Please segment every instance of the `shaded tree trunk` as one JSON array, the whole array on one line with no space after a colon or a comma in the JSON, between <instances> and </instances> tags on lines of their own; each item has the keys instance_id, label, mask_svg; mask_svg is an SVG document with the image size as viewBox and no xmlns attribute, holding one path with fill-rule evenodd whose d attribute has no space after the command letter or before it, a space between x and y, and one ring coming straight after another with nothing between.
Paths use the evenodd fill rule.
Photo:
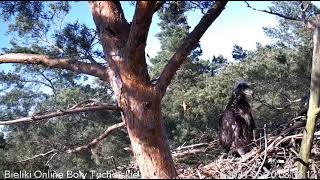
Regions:
<instances>
[{"instance_id":1,"label":"shaded tree trunk","mask_svg":"<svg viewBox=\"0 0 320 180\"><path fill-rule=\"evenodd\" d=\"M320 28L318 21L314 30L313 39L314 45L313 49L312 68L311 76L310 93L309 106L307 116L307 121L305 129L303 134L303 138L301 144L299 155L301 159L304 163L298 162L298 178L307 178L307 173L310 155L311 149L313 142L315 123L316 125L317 114L319 113L320 85Z\"/></svg>"}]
</instances>

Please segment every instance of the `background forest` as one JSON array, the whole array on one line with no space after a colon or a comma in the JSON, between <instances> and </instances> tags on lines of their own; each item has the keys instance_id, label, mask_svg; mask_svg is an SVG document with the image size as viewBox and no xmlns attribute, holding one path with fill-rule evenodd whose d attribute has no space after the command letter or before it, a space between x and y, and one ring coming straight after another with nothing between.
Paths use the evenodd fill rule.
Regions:
<instances>
[{"instance_id":1,"label":"background forest","mask_svg":"<svg viewBox=\"0 0 320 180\"><path fill-rule=\"evenodd\" d=\"M277 129L277 123L285 121L296 116L307 109L310 80L310 74L312 58L312 32L305 29L301 23L278 18L278 25L274 28L265 27L264 31L274 42L270 45L264 46L258 43L255 50L249 51L235 44L232 54L235 61L231 61L218 54L210 59L203 59L199 58L202 52L200 45L194 49L188 59L178 71L162 102L162 116L165 121L165 126L171 149L175 149L183 144L188 145L215 141L217 137L219 117L227 103L234 84L239 81L244 80L251 84L255 92L252 104L253 113L258 129L262 130L264 123L270 132ZM133 157L130 148L130 141L124 128L113 132L97 146L91 150L87 149L76 153L59 153L27 159L35 155L47 152L53 149L64 149L77 147L86 144L98 136L110 126L121 121L121 113L110 111L81 113L39 121L35 123L26 123L4 126L0 135L0 179L5 169L14 171L23 170L53 170L59 172L82 170L94 170L98 171L119 169L132 164ZM39 66L14 64L14 71L0 72L0 120L10 120L29 116L35 113L57 111L89 99L110 102L114 101L112 89L108 83L64 70L50 69ZM71 58L77 57L101 59L103 54L97 45L98 41L94 30L76 22L63 27L59 30L52 31L45 18L50 19L49 15L38 21L27 20L30 6L22 3L17 5L13 2L0 2L2 20L9 20L14 12L16 16L11 22L9 29L10 33L17 33L17 38L11 41L12 48L3 49L3 52L46 53L55 56L67 56ZM148 69L153 79L157 79L164 66L189 32L189 28L186 16L186 12L192 8L187 2L169 3L158 11L161 31L157 35L161 43L161 50L156 57L149 59L155 66ZM298 16L299 1L285 2L275 1L271 9L292 16ZM200 163L207 164L219 156L222 151L218 145L212 152L196 158L188 158L178 162L190 165ZM52 3L52 13L58 13L62 16L69 11L69 5L65 1L56 4ZM54 41L50 46L40 43L46 33L52 33ZM33 39L32 44L27 46L19 43L19 38L27 38ZM307 14L311 16L320 12L316 7L312 5Z\"/></svg>"}]
</instances>

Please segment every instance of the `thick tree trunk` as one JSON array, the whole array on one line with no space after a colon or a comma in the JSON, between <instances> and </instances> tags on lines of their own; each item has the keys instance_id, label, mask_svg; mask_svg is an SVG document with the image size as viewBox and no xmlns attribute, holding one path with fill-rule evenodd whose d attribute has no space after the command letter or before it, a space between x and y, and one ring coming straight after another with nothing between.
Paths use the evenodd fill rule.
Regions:
<instances>
[{"instance_id":1,"label":"thick tree trunk","mask_svg":"<svg viewBox=\"0 0 320 180\"><path fill-rule=\"evenodd\" d=\"M116 92L118 99L119 105L123 110L122 117L126 125L131 142L133 152L143 178L176 178L176 171L167 140L163 121L161 117L161 97L154 87L140 84L135 81L127 81L129 80L123 82L122 87L117 86L115 89L119 89L121 91ZM113 85L119 85L118 83Z\"/></svg>"},{"instance_id":2,"label":"thick tree trunk","mask_svg":"<svg viewBox=\"0 0 320 180\"><path fill-rule=\"evenodd\" d=\"M127 98L129 101L125 110L123 114L123 117L126 123L132 147L137 164L138 164L143 178L172 178L176 177L176 171L167 140L163 121L161 117L161 108L160 99L155 96L145 97L145 94L140 96Z\"/></svg>"},{"instance_id":3,"label":"thick tree trunk","mask_svg":"<svg viewBox=\"0 0 320 180\"><path fill-rule=\"evenodd\" d=\"M122 110L122 118L126 125L131 142L132 149L142 176L144 178L176 178L176 172L175 168L165 134L164 128L164 124L161 118L161 99L160 92L150 83L150 79L145 61L145 54L144 50L146 45L145 41L152 17L154 2L137 2L136 10L131 27L124 17L120 2L114 1L103 1L99 2L90 2L94 20L101 40L108 67L107 71L110 83L114 92L119 106Z\"/></svg>"},{"instance_id":4,"label":"thick tree trunk","mask_svg":"<svg viewBox=\"0 0 320 180\"><path fill-rule=\"evenodd\" d=\"M146 41L152 18L153 13L158 9L156 2L146 1L138 1L132 22L129 24L125 18L121 7L121 3L117 1L89 1L94 19L108 65L107 69L109 80L114 91L118 102L118 106L122 109L122 116L127 128L136 160L143 178L175 178L177 174L175 168L167 140L165 136L164 124L161 117L161 100L175 73L202 36L212 23L220 14L228 2L217 1L214 5L201 19L199 23L185 40L163 71L156 85L151 84L145 59L145 51Z\"/></svg>"},{"instance_id":5,"label":"thick tree trunk","mask_svg":"<svg viewBox=\"0 0 320 180\"><path fill-rule=\"evenodd\" d=\"M310 94L308 114L307 120L306 127L304 132L299 155L304 164L303 165L300 161L298 164L298 178L307 178L307 172L308 166L307 166L309 161L311 148L313 143L314 131L316 120L317 114L319 113L320 79L320 26L317 26L314 30L313 40L314 42L313 59L311 77Z\"/></svg>"}]
</instances>

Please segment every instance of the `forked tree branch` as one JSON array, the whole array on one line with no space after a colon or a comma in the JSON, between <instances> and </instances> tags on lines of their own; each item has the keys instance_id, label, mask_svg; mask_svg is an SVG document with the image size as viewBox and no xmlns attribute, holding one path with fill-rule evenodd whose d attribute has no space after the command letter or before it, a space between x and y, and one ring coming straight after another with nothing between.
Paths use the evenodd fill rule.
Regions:
<instances>
[{"instance_id":1,"label":"forked tree branch","mask_svg":"<svg viewBox=\"0 0 320 180\"><path fill-rule=\"evenodd\" d=\"M102 79L108 81L108 76L106 68L102 66L95 64L81 62L77 61L73 61L68 59L55 59L48 57L50 56L42 55L31 54L19 53L12 53L8 54L0 55L0 64L5 63L12 63L29 64L42 65L51 68L64 69L72 71L77 73L81 73L90 75L101 78Z\"/></svg>"},{"instance_id":2,"label":"forked tree branch","mask_svg":"<svg viewBox=\"0 0 320 180\"><path fill-rule=\"evenodd\" d=\"M129 66L132 71L136 76L140 76L145 82L149 82L147 64L146 65L145 51L146 43L149 30L154 12L155 4L156 6L156 1L137 1L134 15L130 30L129 36L126 45L125 51L127 55L125 55L128 60Z\"/></svg>"},{"instance_id":3,"label":"forked tree branch","mask_svg":"<svg viewBox=\"0 0 320 180\"><path fill-rule=\"evenodd\" d=\"M270 14L275 15L279 17L284 18L289 20L302 21L302 19L298 17L293 17L284 15L276 12L270 11L265 10L257 9L253 7L246 1L244 2L248 5L246 6L256 11L264 12Z\"/></svg>"},{"instance_id":4,"label":"forked tree branch","mask_svg":"<svg viewBox=\"0 0 320 180\"><path fill-rule=\"evenodd\" d=\"M83 145L73 149L70 149L66 150L66 153L73 153L81 151L85 149L90 149L95 147L98 143L104 139L113 131L120 128L125 127L125 123L123 122L119 123L113 125L109 127L98 137L94 139L89 143L85 145Z\"/></svg>"},{"instance_id":5,"label":"forked tree branch","mask_svg":"<svg viewBox=\"0 0 320 180\"><path fill-rule=\"evenodd\" d=\"M30 117L26 117L13 120L5 121L0 121L0 125L8 125L25 122L33 122L51 118L56 117L68 115L77 113L90 111L90 112L106 110L116 110L120 111L120 109L118 106L102 103L99 105L94 105L86 107L80 107L72 108L64 110L60 110L46 114L42 115L35 115Z\"/></svg>"},{"instance_id":6,"label":"forked tree branch","mask_svg":"<svg viewBox=\"0 0 320 180\"><path fill-rule=\"evenodd\" d=\"M224 9L228 1L216 1L212 8L208 10L194 29L183 42L169 61L164 68L155 86L156 86L157 92L158 90L160 94L162 97L165 93L166 89L170 83L174 76L176 72L184 61L188 55L196 45L200 39L209 27L221 13Z\"/></svg>"},{"instance_id":7,"label":"forked tree branch","mask_svg":"<svg viewBox=\"0 0 320 180\"><path fill-rule=\"evenodd\" d=\"M102 45L104 49L104 52L108 52L111 54L105 54L106 57L110 56L118 56L118 49L127 43L128 35L129 37L130 26L126 19L124 15L123 10L119 1L89 1L90 6L97 31L101 40Z\"/></svg>"},{"instance_id":8,"label":"forked tree branch","mask_svg":"<svg viewBox=\"0 0 320 180\"><path fill-rule=\"evenodd\" d=\"M202 14L205 14L205 12L203 8L204 7L199 6L201 5L197 3L200 3L196 1L197 2L191 1L189 2L197 7L195 8L199 8L200 9Z\"/></svg>"}]
</instances>

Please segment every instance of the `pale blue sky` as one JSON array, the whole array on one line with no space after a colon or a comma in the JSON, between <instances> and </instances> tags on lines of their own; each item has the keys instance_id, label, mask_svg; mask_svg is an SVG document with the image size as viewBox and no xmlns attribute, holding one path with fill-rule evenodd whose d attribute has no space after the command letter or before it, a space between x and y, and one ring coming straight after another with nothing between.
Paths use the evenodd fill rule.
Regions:
<instances>
[{"instance_id":1,"label":"pale blue sky","mask_svg":"<svg viewBox=\"0 0 320 180\"><path fill-rule=\"evenodd\" d=\"M272 27L277 25L276 17L272 15L261 12L254 11L248 8L243 1L230 1L227 5L225 9L200 40L200 43L203 50L203 59L211 59L213 55L217 55L221 54L230 59L232 58L231 54L233 45L237 44L248 50L253 50L258 42L265 44L271 43L270 39L264 35L262 27ZM82 1L78 2L72 2L71 11L67 16L65 22L72 22L76 20L86 24L90 27L95 28L91 13L87 1ZM153 58L159 50L160 52L160 43L155 34L159 32L157 24L159 20L158 16L155 14L153 18L148 37L146 51ZM199 11L189 11L187 16L191 31L199 21L202 15ZM123 1L122 4L126 18L130 22L132 19L135 7L131 5L129 1ZM10 36L4 35L7 28L7 24L2 24L2 28L0 28L0 48L6 47L8 44ZM271 5L270 1L255 1L250 2L251 6L262 9L267 9L267 7ZM320 3L316 2L318 6Z\"/></svg>"}]
</instances>

